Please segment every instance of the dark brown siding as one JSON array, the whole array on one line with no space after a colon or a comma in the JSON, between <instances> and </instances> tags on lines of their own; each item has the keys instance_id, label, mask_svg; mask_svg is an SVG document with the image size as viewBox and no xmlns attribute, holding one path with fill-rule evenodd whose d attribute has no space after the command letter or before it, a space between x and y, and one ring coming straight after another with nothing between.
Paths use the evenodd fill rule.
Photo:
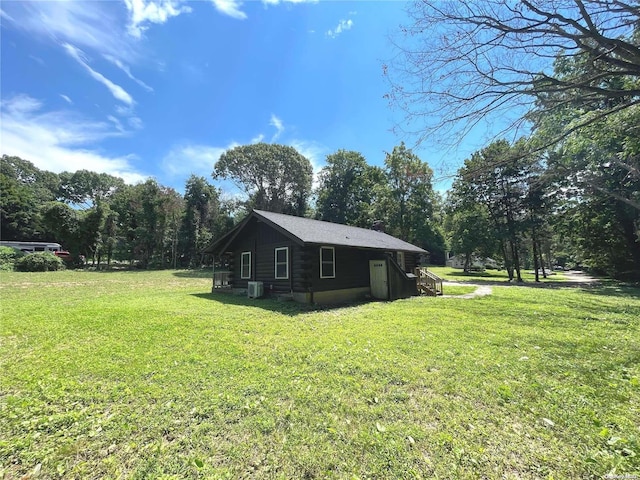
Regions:
<instances>
[{"instance_id":1,"label":"dark brown siding","mask_svg":"<svg viewBox=\"0 0 640 480\"><path fill-rule=\"evenodd\" d=\"M313 291L323 291L353 288L370 286L369 267L369 260L383 258L383 254L375 251L352 248L345 248L335 247L335 273L336 277L332 279L326 279L320 278L320 246L308 248L311 253L311 258Z\"/></svg>"},{"instance_id":2,"label":"dark brown siding","mask_svg":"<svg viewBox=\"0 0 640 480\"><path fill-rule=\"evenodd\" d=\"M410 273L414 273L415 269L419 264L419 254L406 252L408 253L405 253L405 271Z\"/></svg>"},{"instance_id":3,"label":"dark brown siding","mask_svg":"<svg viewBox=\"0 0 640 480\"><path fill-rule=\"evenodd\" d=\"M255 280L263 282L265 293L275 293L288 292L292 291L293 285L292 266L293 252L295 243L284 235L263 223L258 223L257 229L256 270ZM287 247L289 251L288 279L275 279L275 248Z\"/></svg>"}]
</instances>

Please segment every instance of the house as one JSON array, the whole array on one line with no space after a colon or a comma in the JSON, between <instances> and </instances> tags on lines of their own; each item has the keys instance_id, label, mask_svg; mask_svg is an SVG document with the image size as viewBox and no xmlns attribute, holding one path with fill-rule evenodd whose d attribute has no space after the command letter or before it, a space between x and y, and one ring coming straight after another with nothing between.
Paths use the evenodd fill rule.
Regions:
<instances>
[{"instance_id":1,"label":"house","mask_svg":"<svg viewBox=\"0 0 640 480\"><path fill-rule=\"evenodd\" d=\"M497 262L493 259L488 257L484 258L479 257L476 255L472 255L469 264L469 268L474 269L479 269L483 270L486 268L498 268ZM448 257L446 261L446 266L454 268L464 269L465 265L466 257L463 255L453 255L452 252L448 252Z\"/></svg>"},{"instance_id":2,"label":"house","mask_svg":"<svg viewBox=\"0 0 640 480\"><path fill-rule=\"evenodd\" d=\"M425 250L380 231L373 230L258 210L254 210L233 229L204 249L204 253L212 254L218 260L224 257L229 266L229 286L236 293L242 294L251 289L250 296L256 296L255 289L262 289L265 295L288 294L296 301L308 303L334 303L367 298L388 299L406 298L418 293L415 271Z\"/></svg>"}]
</instances>

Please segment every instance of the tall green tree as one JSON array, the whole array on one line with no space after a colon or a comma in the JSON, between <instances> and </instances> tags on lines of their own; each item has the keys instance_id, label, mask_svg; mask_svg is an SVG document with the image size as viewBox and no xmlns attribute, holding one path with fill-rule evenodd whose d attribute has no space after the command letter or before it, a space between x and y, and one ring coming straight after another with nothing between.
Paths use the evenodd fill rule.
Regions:
<instances>
[{"instance_id":1,"label":"tall green tree","mask_svg":"<svg viewBox=\"0 0 640 480\"><path fill-rule=\"evenodd\" d=\"M445 249L444 235L439 223L435 221L436 213L435 206L438 200L432 186L433 172L430 167L402 143L386 154L385 167L386 185L376 185L374 189L377 196L377 200L374 211L378 219L384 221L386 230L393 235L426 249L431 253L431 263L444 263Z\"/></svg>"},{"instance_id":2,"label":"tall green tree","mask_svg":"<svg viewBox=\"0 0 640 480\"><path fill-rule=\"evenodd\" d=\"M218 189L209 184L205 178L192 175L185 184L184 205L184 214L181 225L179 243L179 247L181 258L179 263L183 266L194 266L203 263L199 251L211 242L213 237L221 233L218 227L220 221L219 217L221 208Z\"/></svg>"},{"instance_id":3,"label":"tall green tree","mask_svg":"<svg viewBox=\"0 0 640 480\"><path fill-rule=\"evenodd\" d=\"M477 256L482 258L491 257L497 252L498 242L486 205L458 197L459 193L454 187L449 194L445 227L451 249L457 255L464 256L464 271L468 272L472 265L473 256Z\"/></svg>"},{"instance_id":4,"label":"tall green tree","mask_svg":"<svg viewBox=\"0 0 640 480\"><path fill-rule=\"evenodd\" d=\"M310 161L292 147L278 144L257 143L233 148L223 153L215 165L213 175L215 179L222 178L234 181L248 196L246 207L266 210L279 213L285 213L303 216L306 212L308 201L311 191L313 170Z\"/></svg>"},{"instance_id":5,"label":"tall green tree","mask_svg":"<svg viewBox=\"0 0 640 480\"><path fill-rule=\"evenodd\" d=\"M342 150L338 150L337 152L327 156L326 163L319 175L319 185L317 190L316 219L366 228L370 228L374 220L372 206L376 201L376 187L385 183L386 179L383 170L378 167L368 165L365 159L359 152Z\"/></svg>"},{"instance_id":6,"label":"tall green tree","mask_svg":"<svg viewBox=\"0 0 640 480\"><path fill-rule=\"evenodd\" d=\"M51 240L39 227L39 216L40 208L43 204L55 200L59 181L58 176L54 173L38 169L29 161L16 156L3 155L0 161L0 232L3 240Z\"/></svg>"},{"instance_id":7,"label":"tall green tree","mask_svg":"<svg viewBox=\"0 0 640 480\"><path fill-rule=\"evenodd\" d=\"M479 203L485 207L497 236L505 266L508 272L510 280L522 281L521 270L521 244L527 227L524 202L527 192L531 171L530 157L524 153L525 147L524 142L520 142L512 147L508 141L500 140L475 153L465 161L454 182L454 191L468 204Z\"/></svg>"}]
</instances>

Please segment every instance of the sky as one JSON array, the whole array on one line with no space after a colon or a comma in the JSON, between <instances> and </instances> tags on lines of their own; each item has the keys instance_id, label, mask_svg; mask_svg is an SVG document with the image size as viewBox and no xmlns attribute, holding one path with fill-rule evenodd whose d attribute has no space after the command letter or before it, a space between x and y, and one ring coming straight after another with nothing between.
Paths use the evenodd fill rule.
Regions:
<instances>
[{"instance_id":1,"label":"sky","mask_svg":"<svg viewBox=\"0 0 640 480\"><path fill-rule=\"evenodd\" d=\"M190 174L202 176L232 194L234 185L213 181L211 174L220 155L231 147L263 141L291 145L310 160L316 173L325 163L326 156L340 149L359 151L371 165L383 165L385 154L402 140L436 171L436 188L444 190L450 182L451 166L460 163L476 146L444 152L425 144L417 146L391 132L394 125L403 120L383 96L389 89L381 67L397 53L390 40L407 20L404 1L204 0L193 2L174 0L44 1L3 1L0 5L1 71L0 152L32 161L38 168L56 172L84 169L116 175L133 184L153 176L160 184L182 191Z\"/></svg>"}]
</instances>

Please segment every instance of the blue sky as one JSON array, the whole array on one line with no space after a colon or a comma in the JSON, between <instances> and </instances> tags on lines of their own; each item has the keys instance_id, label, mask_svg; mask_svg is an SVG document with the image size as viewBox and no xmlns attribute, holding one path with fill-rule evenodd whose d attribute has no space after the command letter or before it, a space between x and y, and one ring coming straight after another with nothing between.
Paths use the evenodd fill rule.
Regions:
<instances>
[{"instance_id":1,"label":"blue sky","mask_svg":"<svg viewBox=\"0 0 640 480\"><path fill-rule=\"evenodd\" d=\"M20 1L1 2L1 152L26 158L40 168L57 172L86 169L120 176L132 183L151 177L182 192L186 178L193 173L209 178L219 154L231 147L261 141L291 145L312 161L316 172L323 166L326 155L342 148L361 152L370 164L382 165L385 153L402 140L390 131L401 118L382 96L389 90L381 66L396 54L389 39L406 20L404 1L256 1L212 0L192 2L174 0L50 1ZM424 143L414 151L442 177L441 166L445 160L449 171L479 145L462 146L459 150L442 152ZM449 183L445 179L436 186L442 189ZM219 184L228 191L232 186Z\"/></svg>"}]
</instances>

